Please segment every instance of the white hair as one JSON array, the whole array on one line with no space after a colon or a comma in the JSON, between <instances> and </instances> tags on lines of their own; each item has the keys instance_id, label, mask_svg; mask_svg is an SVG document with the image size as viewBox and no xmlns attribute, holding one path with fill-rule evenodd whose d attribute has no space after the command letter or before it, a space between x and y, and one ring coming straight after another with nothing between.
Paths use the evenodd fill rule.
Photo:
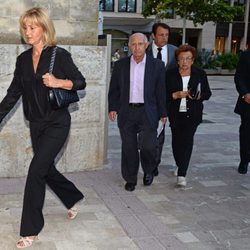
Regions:
<instances>
[{"instance_id":1,"label":"white hair","mask_svg":"<svg viewBox=\"0 0 250 250\"><path fill-rule=\"evenodd\" d=\"M148 39L146 35L142 33L137 32L137 33L132 34L129 38L129 44L130 44L133 37L138 36L142 36L144 38L144 42L147 43L148 41Z\"/></svg>"}]
</instances>

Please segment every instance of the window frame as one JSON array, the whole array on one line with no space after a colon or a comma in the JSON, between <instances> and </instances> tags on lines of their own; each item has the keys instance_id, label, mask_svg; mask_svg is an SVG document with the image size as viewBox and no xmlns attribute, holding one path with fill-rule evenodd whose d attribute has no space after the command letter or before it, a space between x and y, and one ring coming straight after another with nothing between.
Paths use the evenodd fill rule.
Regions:
<instances>
[{"instance_id":1,"label":"window frame","mask_svg":"<svg viewBox=\"0 0 250 250\"><path fill-rule=\"evenodd\" d=\"M129 5L128 1L130 0L124 0L125 2L125 10L121 10L120 5L121 5L120 0L118 0L118 12L127 13L136 13L137 11L137 2L138 1L134 0L134 4L133 8L134 7L133 11L129 11Z\"/></svg>"},{"instance_id":2,"label":"window frame","mask_svg":"<svg viewBox=\"0 0 250 250\"><path fill-rule=\"evenodd\" d=\"M101 11L110 12L114 12L114 4L115 0L111 0L112 2L112 9L106 9L106 4L107 6L106 1L108 0L103 0L99 1L99 7Z\"/></svg>"}]
</instances>

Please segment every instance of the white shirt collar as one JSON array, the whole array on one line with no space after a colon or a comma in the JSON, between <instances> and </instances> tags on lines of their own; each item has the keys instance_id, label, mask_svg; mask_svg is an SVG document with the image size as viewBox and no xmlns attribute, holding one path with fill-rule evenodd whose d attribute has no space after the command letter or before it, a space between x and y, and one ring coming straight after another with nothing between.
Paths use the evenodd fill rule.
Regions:
<instances>
[{"instance_id":1,"label":"white shirt collar","mask_svg":"<svg viewBox=\"0 0 250 250\"><path fill-rule=\"evenodd\" d=\"M155 41L153 41L152 45L152 49L156 52L158 52L157 48L159 47L155 44ZM160 48L162 48L162 52L163 51L167 49L167 45L164 46Z\"/></svg>"}]
</instances>

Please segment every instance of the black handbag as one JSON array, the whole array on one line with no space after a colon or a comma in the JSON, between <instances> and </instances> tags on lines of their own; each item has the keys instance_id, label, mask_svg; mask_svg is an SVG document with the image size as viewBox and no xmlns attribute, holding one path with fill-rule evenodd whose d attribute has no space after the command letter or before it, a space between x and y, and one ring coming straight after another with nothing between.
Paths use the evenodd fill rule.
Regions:
<instances>
[{"instance_id":1,"label":"black handbag","mask_svg":"<svg viewBox=\"0 0 250 250\"><path fill-rule=\"evenodd\" d=\"M48 98L51 105L53 109L57 109L61 108L66 107L70 104L79 101L79 97L76 90L69 90L58 88L51 88L50 90L49 88ZM57 47L55 46L53 49L51 59L49 71L49 74L52 74L55 60L56 52Z\"/></svg>"}]
</instances>

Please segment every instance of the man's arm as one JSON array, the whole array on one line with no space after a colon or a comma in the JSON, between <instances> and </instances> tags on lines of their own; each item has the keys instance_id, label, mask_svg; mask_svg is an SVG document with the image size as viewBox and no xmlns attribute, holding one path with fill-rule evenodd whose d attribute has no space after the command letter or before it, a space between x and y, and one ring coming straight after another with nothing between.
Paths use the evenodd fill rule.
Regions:
<instances>
[{"instance_id":1,"label":"man's arm","mask_svg":"<svg viewBox=\"0 0 250 250\"><path fill-rule=\"evenodd\" d=\"M119 72L118 68L117 63L115 63L111 78L110 83L108 95L108 103L109 119L113 122L116 118L119 107L120 96L119 79Z\"/></svg>"},{"instance_id":2,"label":"man's arm","mask_svg":"<svg viewBox=\"0 0 250 250\"><path fill-rule=\"evenodd\" d=\"M249 69L249 65L248 60L250 60L250 52L242 52L242 54L240 56L238 64L236 70L235 77L234 77L236 88L240 96L244 98L245 95L250 93L247 87L248 82L250 78L248 77L250 68Z\"/></svg>"},{"instance_id":3,"label":"man's arm","mask_svg":"<svg viewBox=\"0 0 250 250\"><path fill-rule=\"evenodd\" d=\"M156 73L160 74L158 76L158 80L156 84L156 92L157 104L161 121L164 123L166 123L167 119L167 115L166 100L166 93L165 74L165 69L163 61L162 63L159 63L159 68L158 66L159 72Z\"/></svg>"}]
</instances>

